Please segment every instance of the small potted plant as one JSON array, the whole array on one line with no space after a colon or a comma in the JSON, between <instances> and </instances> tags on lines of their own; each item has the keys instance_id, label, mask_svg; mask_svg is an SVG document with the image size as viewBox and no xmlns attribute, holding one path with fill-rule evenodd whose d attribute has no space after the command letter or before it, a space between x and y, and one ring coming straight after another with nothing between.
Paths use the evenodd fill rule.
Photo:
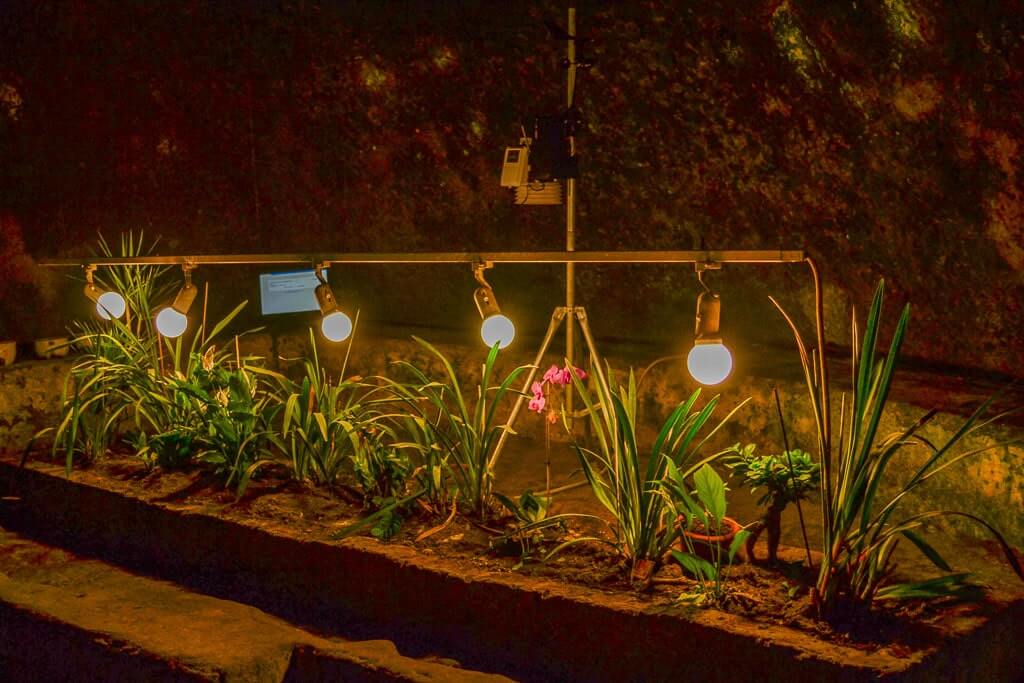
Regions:
<instances>
[{"instance_id":1,"label":"small potted plant","mask_svg":"<svg viewBox=\"0 0 1024 683\"><path fill-rule=\"evenodd\" d=\"M681 538L676 545L682 550L688 539L695 554L705 559L709 559L719 550L725 550L729 548L736 536L744 528L739 522L730 517L723 517L720 521L719 528L711 531L707 530L699 519L692 519L688 527L683 525L685 520L681 517L677 521L681 527Z\"/></svg>"},{"instance_id":2,"label":"small potted plant","mask_svg":"<svg viewBox=\"0 0 1024 683\"><path fill-rule=\"evenodd\" d=\"M781 534L781 515L787 505L804 499L819 486L819 465L813 462L809 454L797 448L778 455L756 455L754 443L741 448L737 444L733 449L733 455L725 457L725 463L732 471L732 475L740 478L742 483L750 487L752 494L763 488L763 493L756 503L766 507L762 519L750 526L752 534L747 538L747 555L749 560L754 561L753 547L761 533L767 528L768 562L775 565Z\"/></svg>"},{"instance_id":3,"label":"small potted plant","mask_svg":"<svg viewBox=\"0 0 1024 683\"><path fill-rule=\"evenodd\" d=\"M672 551L672 556L697 582L695 589L681 596L682 600L700 605L721 604L726 599L725 580L738 550L749 533L727 515L726 484L707 462L693 475L694 494L688 492L688 484L676 468L670 466L661 487L680 519L679 524L683 532L678 543L679 549Z\"/></svg>"},{"instance_id":4,"label":"small potted plant","mask_svg":"<svg viewBox=\"0 0 1024 683\"><path fill-rule=\"evenodd\" d=\"M675 521L679 531L679 537L675 543L676 549L684 552L688 551L705 560L712 561L720 552L727 551L732 546L737 535L744 530L744 526L736 520L725 515L723 509L720 515L711 514L707 517L696 515L688 515L683 512L678 515ZM685 490L681 480L676 479L676 496L680 497ZM721 488L721 496L723 500L728 488L722 483ZM715 472L709 480L721 481ZM709 529L706 524L707 519L713 520L713 526ZM700 501L700 486L694 491ZM707 467L713 474L713 469Z\"/></svg>"}]
</instances>

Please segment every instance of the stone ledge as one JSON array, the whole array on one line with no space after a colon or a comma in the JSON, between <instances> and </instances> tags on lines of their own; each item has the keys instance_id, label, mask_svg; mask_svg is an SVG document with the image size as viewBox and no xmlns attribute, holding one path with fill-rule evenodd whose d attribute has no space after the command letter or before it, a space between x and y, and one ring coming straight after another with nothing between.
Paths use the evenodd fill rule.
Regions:
<instances>
[{"instance_id":1,"label":"stone ledge","mask_svg":"<svg viewBox=\"0 0 1024 683\"><path fill-rule=\"evenodd\" d=\"M404 658L389 641L348 642L318 637L246 605L194 593L167 582L139 576L94 559L86 559L0 530L0 660L5 663L6 680L71 680L87 676L91 680L203 681L317 681L321 680L406 681L420 683L438 680L499 683L509 679L460 669L445 664Z\"/></svg>"}]
</instances>

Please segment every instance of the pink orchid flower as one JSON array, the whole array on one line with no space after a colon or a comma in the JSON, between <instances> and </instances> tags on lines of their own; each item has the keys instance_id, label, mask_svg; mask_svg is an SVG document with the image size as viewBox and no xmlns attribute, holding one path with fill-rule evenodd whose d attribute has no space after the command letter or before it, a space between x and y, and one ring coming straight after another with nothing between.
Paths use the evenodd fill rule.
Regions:
<instances>
[{"instance_id":1,"label":"pink orchid flower","mask_svg":"<svg viewBox=\"0 0 1024 683\"><path fill-rule=\"evenodd\" d=\"M543 411L546 403L546 399L542 393L538 393L531 399L527 407L532 411L539 413Z\"/></svg>"},{"instance_id":2,"label":"pink orchid flower","mask_svg":"<svg viewBox=\"0 0 1024 683\"><path fill-rule=\"evenodd\" d=\"M532 383L531 388L532 393L536 396L543 395L543 384L536 381Z\"/></svg>"},{"instance_id":3,"label":"pink orchid flower","mask_svg":"<svg viewBox=\"0 0 1024 683\"><path fill-rule=\"evenodd\" d=\"M544 373L543 378L544 382L558 383L558 379L560 376L560 370L557 365L553 365Z\"/></svg>"},{"instance_id":4,"label":"pink orchid flower","mask_svg":"<svg viewBox=\"0 0 1024 683\"><path fill-rule=\"evenodd\" d=\"M552 374L551 382L561 385L569 385L572 381L572 372L574 370L578 378L583 381L587 376L586 372L579 368L573 368L571 371L567 364L564 368L558 369L554 367L548 372Z\"/></svg>"}]
</instances>

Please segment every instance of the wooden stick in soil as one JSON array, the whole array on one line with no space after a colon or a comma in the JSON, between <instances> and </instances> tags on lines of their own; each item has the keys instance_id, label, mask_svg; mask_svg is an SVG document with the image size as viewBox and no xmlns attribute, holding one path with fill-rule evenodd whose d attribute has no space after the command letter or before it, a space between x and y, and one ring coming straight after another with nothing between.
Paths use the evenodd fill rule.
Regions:
<instances>
[{"instance_id":1,"label":"wooden stick in soil","mask_svg":"<svg viewBox=\"0 0 1024 683\"><path fill-rule=\"evenodd\" d=\"M806 528L798 493L794 467L793 466L789 448L787 432L785 427L779 394L777 387L773 387L773 392L776 404L783 441L792 483L794 499L797 509L806 555L807 563L809 569L813 567Z\"/></svg>"},{"instance_id":2,"label":"wooden stick in soil","mask_svg":"<svg viewBox=\"0 0 1024 683\"><path fill-rule=\"evenodd\" d=\"M551 422L545 418L545 468L546 472L545 497L548 505L550 505L551 489L551 463L550 459L551 437Z\"/></svg>"}]
</instances>

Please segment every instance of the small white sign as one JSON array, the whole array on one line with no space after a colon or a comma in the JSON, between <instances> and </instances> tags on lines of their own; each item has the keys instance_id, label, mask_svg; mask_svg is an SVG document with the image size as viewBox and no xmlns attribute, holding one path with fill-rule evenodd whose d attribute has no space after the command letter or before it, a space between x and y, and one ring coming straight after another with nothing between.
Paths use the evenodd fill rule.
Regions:
<instances>
[{"instance_id":1,"label":"small white sign","mask_svg":"<svg viewBox=\"0 0 1024 683\"><path fill-rule=\"evenodd\" d=\"M319 283L314 270L296 271L260 274L260 287L261 313L265 315L311 311L315 311L319 309L314 292ZM323 272L326 278L326 268Z\"/></svg>"}]
</instances>

